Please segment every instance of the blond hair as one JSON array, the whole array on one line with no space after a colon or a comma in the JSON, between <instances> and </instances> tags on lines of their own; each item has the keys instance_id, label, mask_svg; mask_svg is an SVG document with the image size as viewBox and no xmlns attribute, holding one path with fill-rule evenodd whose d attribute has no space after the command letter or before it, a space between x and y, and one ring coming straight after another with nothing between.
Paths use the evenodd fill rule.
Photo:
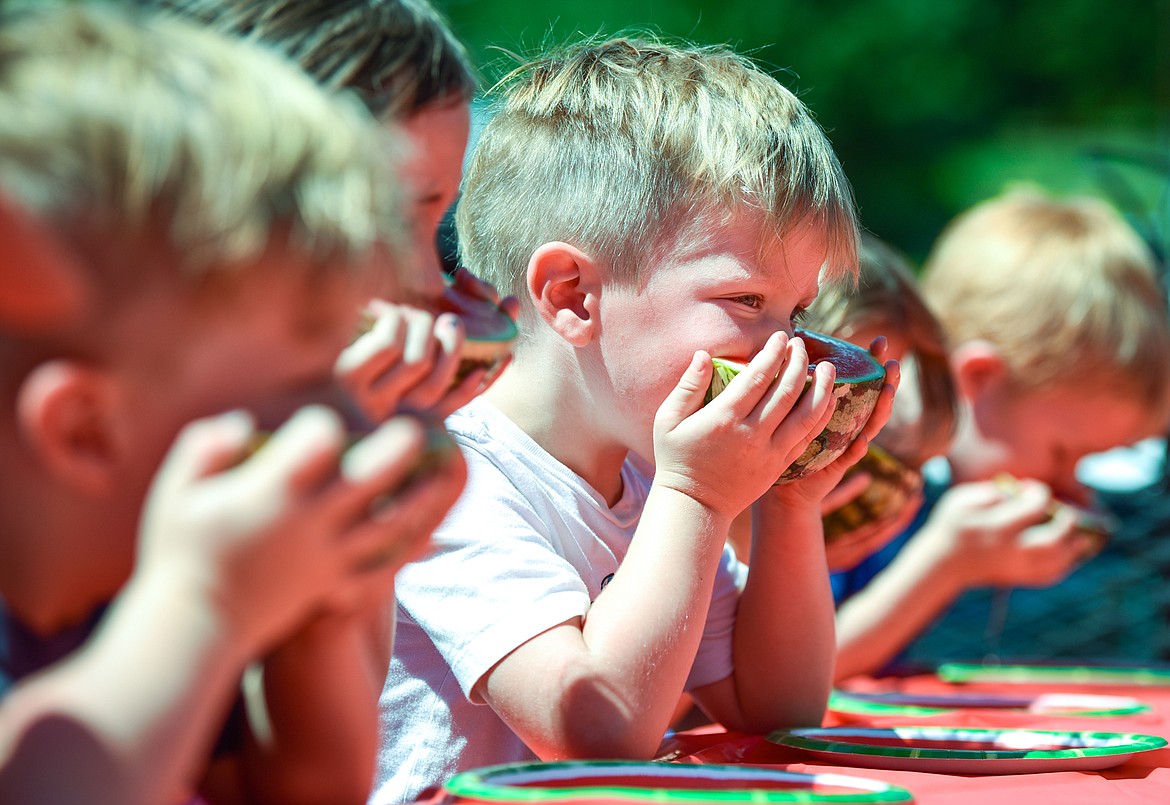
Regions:
<instances>
[{"instance_id":1,"label":"blond hair","mask_svg":"<svg viewBox=\"0 0 1170 805\"><path fill-rule=\"evenodd\" d=\"M1140 236L1104 201L1086 196L1058 199L1032 188L1018 188L974 207L947 226L924 265L923 292L942 322L953 347L974 340L986 340L999 348L1014 382L1026 390L1108 379L1122 383L1122 389L1150 402L1152 412L1166 410L1170 393L1170 337L1165 294L1159 283L1154 257Z\"/></svg>"},{"instance_id":2,"label":"blond hair","mask_svg":"<svg viewBox=\"0 0 1170 805\"><path fill-rule=\"evenodd\" d=\"M319 266L364 255L380 244L402 242L397 193L390 178L390 144L358 102L329 97L305 75L272 53L224 38L179 20L100 7L66 6L12 15L0 28L0 182L5 193L67 234L80 224L129 243L161 235L175 260L156 260L154 268L198 275L241 265L262 255L279 226L305 254L306 263ZM147 268L125 266L127 274Z\"/></svg>"},{"instance_id":3,"label":"blond hair","mask_svg":"<svg viewBox=\"0 0 1170 805\"><path fill-rule=\"evenodd\" d=\"M698 47L621 37L571 46L519 68L501 82L497 107L482 133L466 171L456 218L463 264L505 292L524 297L524 276L530 254L545 241L566 240L608 264L614 280L638 280L639 269L687 234L718 223L728 213L746 210L759 214L772 237L781 236L801 220L822 223L827 235L827 277L856 271L857 227L852 191L822 130L796 96L744 57L724 47Z\"/></svg>"},{"instance_id":4,"label":"blond hair","mask_svg":"<svg viewBox=\"0 0 1170 805\"><path fill-rule=\"evenodd\" d=\"M957 396L950 368L946 336L941 324L921 294L913 269L905 256L872 234L862 233L859 257L859 273L855 287L837 283L825 285L799 324L804 327L851 341L858 332L875 332L903 340L907 346L902 368L904 385L899 391L899 398L914 390L915 423L912 429L888 427L888 431L899 430L898 445L884 444L901 458L915 464L944 451L953 436L957 418Z\"/></svg>"},{"instance_id":5,"label":"blond hair","mask_svg":"<svg viewBox=\"0 0 1170 805\"><path fill-rule=\"evenodd\" d=\"M470 101L477 89L477 80L465 47L456 39L444 17L425 0L148 0L150 4L202 22L216 30L271 46L294 61L331 92L346 90L356 93L375 115L399 118L408 117L422 108L455 100Z\"/></svg>"}]
</instances>

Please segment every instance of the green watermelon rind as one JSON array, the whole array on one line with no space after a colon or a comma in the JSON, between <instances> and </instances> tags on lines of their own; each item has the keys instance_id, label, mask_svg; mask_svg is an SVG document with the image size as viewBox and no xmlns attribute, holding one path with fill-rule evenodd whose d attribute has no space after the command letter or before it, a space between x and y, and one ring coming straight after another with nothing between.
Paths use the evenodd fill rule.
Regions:
<instances>
[{"instance_id":1,"label":"green watermelon rind","mask_svg":"<svg viewBox=\"0 0 1170 805\"><path fill-rule=\"evenodd\" d=\"M817 363L838 353L850 357L850 362L865 368L852 376L838 375L834 383L835 410L826 428L811 441L803 453L781 475L775 483L784 484L805 477L825 467L841 455L856 438L873 412L885 381L885 368L865 350L849 342L809 330L797 329L796 334L806 342L810 356L809 377ZM717 396L746 365L739 361L712 357L713 370L712 379L705 395L704 404L708 403Z\"/></svg>"}]
</instances>

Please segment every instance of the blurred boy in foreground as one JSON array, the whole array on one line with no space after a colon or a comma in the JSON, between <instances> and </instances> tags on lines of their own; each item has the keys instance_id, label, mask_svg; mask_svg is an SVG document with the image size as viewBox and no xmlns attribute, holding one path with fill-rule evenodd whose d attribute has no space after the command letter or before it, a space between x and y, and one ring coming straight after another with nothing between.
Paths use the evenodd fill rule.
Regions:
<instances>
[{"instance_id":1,"label":"blurred boy in foreground","mask_svg":"<svg viewBox=\"0 0 1170 805\"><path fill-rule=\"evenodd\" d=\"M923 293L942 322L951 346L951 365L960 401L959 425L944 461L928 467L927 504L912 528L841 579L845 600L839 612L838 678L880 669L950 606L959 594L972 587L1047 586L1058 582L1099 547L1073 508L1058 503L1091 504L1074 472L1081 457L1163 432L1170 409L1170 324L1150 253L1138 235L1106 203L1088 198L1054 199L1034 190L1016 190L976 206L947 227L924 266ZM1020 480L1005 484L1004 474Z\"/></svg>"},{"instance_id":2,"label":"blurred boy in foreground","mask_svg":"<svg viewBox=\"0 0 1170 805\"><path fill-rule=\"evenodd\" d=\"M85 274L89 295L81 315L39 335L0 335L0 580L4 701L0 707L0 801L160 803L188 800L197 788L210 802L362 802L372 780L386 623L380 622L398 565L417 554L463 484L463 463L452 450L431 474L402 485L421 456L427 434L415 420L394 419L344 454L348 426L334 407L333 361L352 336L359 308L372 293L394 294L392 248L401 227L386 142L363 108L328 97L306 77L270 54L173 21L82 6L12 16L0 28L0 168L1 192L41 220ZM241 733L222 729L247 664L259 661ZM258 428L274 435L251 456ZM207 768L218 735L217 761Z\"/></svg>"},{"instance_id":3,"label":"blurred boy in foreground","mask_svg":"<svg viewBox=\"0 0 1170 805\"><path fill-rule=\"evenodd\" d=\"M622 38L571 47L530 64L512 76L469 164L457 216L464 265L521 301L521 338L513 362L487 393L446 420L469 461L469 488L436 535L436 551L400 576L400 629L382 702L384 744L376 802L407 801L461 768L536 757L652 757L685 687L714 719L731 728L764 731L786 725L819 724L828 695L834 652L833 612L820 525L820 502L886 419L897 374L895 366L865 433L830 467L787 486L772 485L824 426L832 411L833 367L821 362L805 395L809 356L792 322L816 295L821 276L847 277L856 265L857 232L851 191L824 135L797 97L745 59L729 51ZM759 522L750 577L725 545L732 519L759 499ZM704 407L713 354L753 360L719 397ZM653 480L627 459L653 456Z\"/></svg>"}]
</instances>

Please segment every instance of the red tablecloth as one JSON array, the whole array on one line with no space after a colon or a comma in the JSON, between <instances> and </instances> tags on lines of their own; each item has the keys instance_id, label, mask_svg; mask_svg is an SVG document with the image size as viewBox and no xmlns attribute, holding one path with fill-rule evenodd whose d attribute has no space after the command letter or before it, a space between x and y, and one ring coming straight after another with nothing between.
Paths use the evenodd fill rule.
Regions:
<instances>
[{"instance_id":1,"label":"red tablecloth","mask_svg":"<svg viewBox=\"0 0 1170 805\"><path fill-rule=\"evenodd\" d=\"M918 805L1014 805L1019 802L1034 805L1170 805L1170 748L1139 753L1123 765L1103 771L1069 771L999 775L964 775L872 769L825 763L798 750L769 743L761 737L726 732L717 728L702 728L674 735L663 744L661 757L683 763L749 763L812 773L843 773L885 781L909 789ZM896 679L854 679L845 687L851 690L876 691L899 691L918 694L944 694L958 691L1005 694L1055 692L1110 694L1132 696L1153 707L1152 711L1128 716L1048 716L981 709L959 710L931 716L826 716L825 727L846 724L882 727L905 725L990 728L1013 727L1052 730L1079 730L1151 734L1170 739L1170 687L1146 687L1047 685L1042 688L1021 685L989 684L950 685L930 675Z\"/></svg>"}]
</instances>

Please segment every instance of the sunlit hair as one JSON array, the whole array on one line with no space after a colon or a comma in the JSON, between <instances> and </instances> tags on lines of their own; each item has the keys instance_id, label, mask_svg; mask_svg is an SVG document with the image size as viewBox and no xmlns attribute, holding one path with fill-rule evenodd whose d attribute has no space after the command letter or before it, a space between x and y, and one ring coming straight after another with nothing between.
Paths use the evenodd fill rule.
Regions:
<instances>
[{"instance_id":1,"label":"sunlit hair","mask_svg":"<svg viewBox=\"0 0 1170 805\"><path fill-rule=\"evenodd\" d=\"M901 363L903 382L896 399L894 416L877 440L904 459L916 464L945 451L954 433L957 417L957 397L949 363L946 335L939 321L922 296L913 269L903 255L873 235L862 234L859 258L859 275L855 286L839 283L826 284L801 321L803 327L851 341L861 333L875 333L902 340L906 346L906 354ZM914 423L903 423L901 414L908 408ZM911 392L916 397L912 402L906 399Z\"/></svg>"},{"instance_id":2,"label":"sunlit hair","mask_svg":"<svg viewBox=\"0 0 1170 805\"><path fill-rule=\"evenodd\" d=\"M1166 411L1170 389L1170 327L1167 322L1166 297L1160 285L1153 256L1141 238L1109 204L1091 197L1053 198L1033 188L1018 188L978 205L956 219L942 234L924 266L923 292L942 322L953 347L979 338L998 346L1015 383L1026 390L1083 384L1088 388L1108 387L1149 401L1151 413Z\"/></svg>"},{"instance_id":3,"label":"sunlit hair","mask_svg":"<svg viewBox=\"0 0 1170 805\"><path fill-rule=\"evenodd\" d=\"M443 16L424 0L144 0L148 3L198 20L218 30L267 44L294 60L328 90L353 90L377 116L406 117L429 105L449 103L453 100L470 101L478 84L465 48L454 36Z\"/></svg>"},{"instance_id":4,"label":"sunlit hair","mask_svg":"<svg viewBox=\"0 0 1170 805\"><path fill-rule=\"evenodd\" d=\"M180 20L101 7L67 6L13 15L0 26L0 185L10 197L66 232L84 226L115 242L163 241L173 260L154 261L192 276L236 268L262 255L276 231L305 253L306 265L323 266L363 257L382 244L404 242L394 183L383 178L391 171L389 142L366 110L354 100L329 96L300 71L266 50L234 41ZM145 266L124 266L127 276Z\"/></svg>"},{"instance_id":5,"label":"sunlit hair","mask_svg":"<svg viewBox=\"0 0 1170 805\"><path fill-rule=\"evenodd\" d=\"M826 277L851 274L856 267L857 227L852 193L830 144L801 100L746 58L724 47L694 47L635 37L571 45L513 71L492 93L498 98L469 164L456 216L463 264L504 291L524 298L524 277L530 254L543 243L560 240L573 244L608 265L612 280L639 281L639 270L668 250L724 220L729 213L756 212L770 237L782 236L802 220L818 221L827 233Z\"/></svg>"}]
</instances>

